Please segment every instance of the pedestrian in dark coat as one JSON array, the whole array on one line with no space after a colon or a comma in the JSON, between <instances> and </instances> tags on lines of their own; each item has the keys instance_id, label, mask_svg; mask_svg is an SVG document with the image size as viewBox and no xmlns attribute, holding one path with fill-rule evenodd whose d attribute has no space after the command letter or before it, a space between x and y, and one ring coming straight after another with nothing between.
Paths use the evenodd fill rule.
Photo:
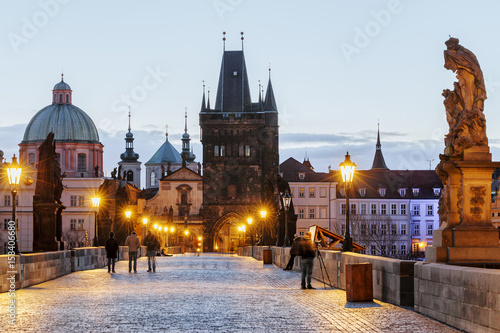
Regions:
<instances>
[{"instance_id":1,"label":"pedestrian in dark coat","mask_svg":"<svg viewBox=\"0 0 500 333\"><path fill-rule=\"evenodd\" d=\"M286 271L291 270L293 269L294 261L295 257L299 254L299 245L300 241L298 240L300 239L298 234L296 233L294 236L294 240L291 247L290 252L290 258L287 265L284 269Z\"/></svg>"},{"instance_id":2,"label":"pedestrian in dark coat","mask_svg":"<svg viewBox=\"0 0 500 333\"><path fill-rule=\"evenodd\" d=\"M114 232L110 232L110 237L106 242L105 248L107 253L108 265L108 272L109 274L112 270L112 273L116 273L115 270L115 262L117 258L118 249L119 249L118 243L116 239L114 237Z\"/></svg>"},{"instance_id":3,"label":"pedestrian in dark coat","mask_svg":"<svg viewBox=\"0 0 500 333\"><path fill-rule=\"evenodd\" d=\"M301 257L301 266L302 270L301 279L301 289L316 289L311 285L311 281L313 266L313 261L316 253L315 248L313 242L311 238L311 233L307 231L307 234L300 240L299 254Z\"/></svg>"}]
</instances>

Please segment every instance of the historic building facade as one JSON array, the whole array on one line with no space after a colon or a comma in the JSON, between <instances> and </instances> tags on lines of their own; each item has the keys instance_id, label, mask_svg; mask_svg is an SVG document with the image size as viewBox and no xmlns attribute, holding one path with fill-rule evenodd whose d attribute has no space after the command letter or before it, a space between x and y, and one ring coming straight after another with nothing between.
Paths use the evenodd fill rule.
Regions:
<instances>
[{"instance_id":1,"label":"historic building facade","mask_svg":"<svg viewBox=\"0 0 500 333\"><path fill-rule=\"evenodd\" d=\"M68 84L62 80L54 86L52 93L52 103L35 114L27 126L22 141L19 145L19 162L23 169L22 180L19 190L17 211L18 227L18 239L20 251L29 252L33 250L33 197L36 185L36 166L38 162L38 148L52 130L55 135L56 149L56 157L59 161L64 177L62 181L64 186L61 201L66 208L63 212L62 219L62 234L67 247L90 245L95 233L95 217L91 199L96 193L102 182L103 146L99 139L98 132L92 120L84 111L72 104L72 90ZM12 217L12 202L8 184L2 183L0 207L0 221L3 225Z\"/></svg>"},{"instance_id":2,"label":"historic building facade","mask_svg":"<svg viewBox=\"0 0 500 333\"><path fill-rule=\"evenodd\" d=\"M278 130L278 112L270 77L265 98L262 98L259 86L259 100L255 104L251 100L247 70L243 51L224 51L222 61L215 104L211 109L210 100L206 101L204 92L199 118L201 140L203 147L203 214L205 225L204 249L211 252L217 248L230 248L229 244L219 234L228 234L227 239L238 238L234 234L235 226L240 223L245 224L249 216L253 216L255 221L259 221L256 214L258 207L267 206L269 212L276 211L278 199L276 184L279 163ZM266 237L272 237L272 233L275 228L271 226L277 223L275 214L269 214L261 223L271 227Z\"/></svg>"}]
</instances>

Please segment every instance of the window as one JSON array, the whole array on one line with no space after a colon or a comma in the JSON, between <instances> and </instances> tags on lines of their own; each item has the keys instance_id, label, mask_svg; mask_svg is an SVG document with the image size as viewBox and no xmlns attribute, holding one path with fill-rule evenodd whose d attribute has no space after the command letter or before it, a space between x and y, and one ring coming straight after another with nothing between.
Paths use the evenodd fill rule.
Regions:
<instances>
[{"instance_id":1,"label":"window","mask_svg":"<svg viewBox=\"0 0 500 333\"><path fill-rule=\"evenodd\" d=\"M384 188L380 188L379 191L379 193L382 197L386 195L386 189Z\"/></svg>"},{"instance_id":2,"label":"window","mask_svg":"<svg viewBox=\"0 0 500 333\"><path fill-rule=\"evenodd\" d=\"M375 224L371 224L370 227L370 234L372 235L376 235L377 233L377 225Z\"/></svg>"},{"instance_id":3,"label":"window","mask_svg":"<svg viewBox=\"0 0 500 333\"><path fill-rule=\"evenodd\" d=\"M406 204L401 204L400 207L400 214L402 215L406 215Z\"/></svg>"},{"instance_id":4,"label":"window","mask_svg":"<svg viewBox=\"0 0 500 333\"><path fill-rule=\"evenodd\" d=\"M315 188L309 188L309 196L310 198L314 198L315 196Z\"/></svg>"},{"instance_id":5,"label":"window","mask_svg":"<svg viewBox=\"0 0 500 333\"><path fill-rule=\"evenodd\" d=\"M66 103L69 103L69 94L66 94Z\"/></svg>"},{"instance_id":6,"label":"window","mask_svg":"<svg viewBox=\"0 0 500 333\"><path fill-rule=\"evenodd\" d=\"M360 196L364 197L366 194L366 189L364 188L360 188L362 189L359 189Z\"/></svg>"},{"instance_id":7,"label":"window","mask_svg":"<svg viewBox=\"0 0 500 333\"><path fill-rule=\"evenodd\" d=\"M303 188L299 188L299 198L304 198L305 196L305 189Z\"/></svg>"},{"instance_id":8,"label":"window","mask_svg":"<svg viewBox=\"0 0 500 333\"><path fill-rule=\"evenodd\" d=\"M391 224L391 235L396 235L397 233L397 225L395 224Z\"/></svg>"},{"instance_id":9,"label":"window","mask_svg":"<svg viewBox=\"0 0 500 333\"><path fill-rule=\"evenodd\" d=\"M413 204L412 211L414 216L420 216L420 206L419 204L415 204L414 206Z\"/></svg>"},{"instance_id":10,"label":"window","mask_svg":"<svg viewBox=\"0 0 500 333\"><path fill-rule=\"evenodd\" d=\"M341 205L341 215L345 215L346 213L346 206L343 202Z\"/></svg>"},{"instance_id":11,"label":"window","mask_svg":"<svg viewBox=\"0 0 500 333\"><path fill-rule=\"evenodd\" d=\"M214 156L217 157L219 156L219 147L220 146L216 145L214 147Z\"/></svg>"},{"instance_id":12,"label":"window","mask_svg":"<svg viewBox=\"0 0 500 333\"><path fill-rule=\"evenodd\" d=\"M298 173L299 180L304 180L305 178L305 173Z\"/></svg>"},{"instance_id":13,"label":"window","mask_svg":"<svg viewBox=\"0 0 500 333\"><path fill-rule=\"evenodd\" d=\"M245 155L246 157L250 157L251 155L251 149L249 145L246 145L245 148Z\"/></svg>"},{"instance_id":14,"label":"window","mask_svg":"<svg viewBox=\"0 0 500 333\"><path fill-rule=\"evenodd\" d=\"M414 231L413 229L413 235L417 235L416 236L420 235L420 226L419 224L415 224L413 227Z\"/></svg>"},{"instance_id":15,"label":"window","mask_svg":"<svg viewBox=\"0 0 500 333\"><path fill-rule=\"evenodd\" d=\"M74 207L77 206L77 196L70 196L70 206Z\"/></svg>"},{"instance_id":16,"label":"window","mask_svg":"<svg viewBox=\"0 0 500 333\"><path fill-rule=\"evenodd\" d=\"M326 188L322 187L320 189L320 197L325 197L327 196L326 192Z\"/></svg>"},{"instance_id":17,"label":"window","mask_svg":"<svg viewBox=\"0 0 500 333\"><path fill-rule=\"evenodd\" d=\"M387 235L387 225L385 224L381 224L381 235Z\"/></svg>"},{"instance_id":18,"label":"window","mask_svg":"<svg viewBox=\"0 0 500 333\"><path fill-rule=\"evenodd\" d=\"M361 205L360 203L360 214L365 215L366 215L367 211L366 210L366 204L362 203Z\"/></svg>"},{"instance_id":19,"label":"window","mask_svg":"<svg viewBox=\"0 0 500 333\"><path fill-rule=\"evenodd\" d=\"M360 234L363 235L367 235L367 225L363 223L363 224L360 225Z\"/></svg>"},{"instance_id":20,"label":"window","mask_svg":"<svg viewBox=\"0 0 500 333\"><path fill-rule=\"evenodd\" d=\"M225 152L226 152L225 147L225 145L221 145L220 148L220 156L222 157L226 155Z\"/></svg>"},{"instance_id":21,"label":"window","mask_svg":"<svg viewBox=\"0 0 500 333\"><path fill-rule=\"evenodd\" d=\"M402 235L406 235L406 224L401 224L400 227L400 234Z\"/></svg>"},{"instance_id":22,"label":"window","mask_svg":"<svg viewBox=\"0 0 500 333\"><path fill-rule=\"evenodd\" d=\"M412 190L413 196L418 196L419 194L419 188L413 188Z\"/></svg>"},{"instance_id":23,"label":"window","mask_svg":"<svg viewBox=\"0 0 500 333\"><path fill-rule=\"evenodd\" d=\"M399 193L401 197L405 197L406 195L406 188L400 188L399 191Z\"/></svg>"},{"instance_id":24,"label":"window","mask_svg":"<svg viewBox=\"0 0 500 333\"><path fill-rule=\"evenodd\" d=\"M427 205L426 208L426 214L427 216L431 216L435 215L433 213L433 205Z\"/></svg>"},{"instance_id":25,"label":"window","mask_svg":"<svg viewBox=\"0 0 500 333\"><path fill-rule=\"evenodd\" d=\"M435 196L439 196L440 194L441 189L439 188L435 188L433 189L434 193Z\"/></svg>"},{"instance_id":26,"label":"window","mask_svg":"<svg viewBox=\"0 0 500 333\"><path fill-rule=\"evenodd\" d=\"M70 222L70 229L73 230L84 230L84 220L82 219L71 219Z\"/></svg>"},{"instance_id":27,"label":"window","mask_svg":"<svg viewBox=\"0 0 500 333\"><path fill-rule=\"evenodd\" d=\"M310 219L314 219L315 217L315 210L314 208L310 208L309 211L309 217Z\"/></svg>"},{"instance_id":28,"label":"window","mask_svg":"<svg viewBox=\"0 0 500 333\"><path fill-rule=\"evenodd\" d=\"M375 245L371 245L370 248L370 254L372 255L376 255L376 247Z\"/></svg>"},{"instance_id":29,"label":"window","mask_svg":"<svg viewBox=\"0 0 500 333\"><path fill-rule=\"evenodd\" d=\"M294 195L294 189L292 188L290 188L290 195L293 199Z\"/></svg>"},{"instance_id":30,"label":"window","mask_svg":"<svg viewBox=\"0 0 500 333\"><path fill-rule=\"evenodd\" d=\"M407 254L406 253L406 245L401 245L400 248L400 253L403 255Z\"/></svg>"},{"instance_id":31,"label":"window","mask_svg":"<svg viewBox=\"0 0 500 333\"><path fill-rule=\"evenodd\" d=\"M418 243L414 243L413 245L412 243L412 247L413 253L415 253L419 252L419 245Z\"/></svg>"},{"instance_id":32,"label":"window","mask_svg":"<svg viewBox=\"0 0 500 333\"><path fill-rule=\"evenodd\" d=\"M245 150L244 145L240 145L239 148L239 156L241 157L245 156Z\"/></svg>"},{"instance_id":33,"label":"window","mask_svg":"<svg viewBox=\"0 0 500 333\"><path fill-rule=\"evenodd\" d=\"M77 230L77 224L76 219L71 219L70 222L70 229L73 230Z\"/></svg>"},{"instance_id":34,"label":"window","mask_svg":"<svg viewBox=\"0 0 500 333\"><path fill-rule=\"evenodd\" d=\"M375 204L371 204L371 215L376 215L377 213L377 205Z\"/></svg>"},{"instance_id":35,"label":"window","mask_svg":"<svg viewBox=\"0 0 500 333\"><path fill-rule=\"evenodd\" d=\"M31 165L35 165L36 161L36 155L34 153L30 153L28 156L30 166Z\"/></svg>"},{"instance_id":36,"label":"window","mask_svg":"<svg viewBox=\"0 0 500 333\"><path fill-rule=\"evenodd\" d=\"M350 207L351 205L350 209L350 213L351 215L355 215L357 210L356 209L356 204L351 204Z\"/></svg>"},{"instance_id":37,"label":"window","mask_svg":"<svg viewBox=\"0 0 500 333\"><path fill-rule=\"evenodd\" d=\"M299 208L299 218L304 219L305 215L305 209L303 208Z\"/></svg>"},{"instance_id":38,"label":"window","mask_svg":"<svg viewBox=\"0 0 500 333\"><path fill-rule=\"evenodd\" d=\"M77 157L77 171L80 172L85 172L86 170L86 154L80 153L79 153Z\"/></svg>"},{"instance_id":39,"label":"window","mask_svg":"<svg viewBox=\"0 0 500 333\"><path fill-rule=\"evenodd\" d=\"M150 177L151 181L149 182L151 182L151 186L157 186L158 181L157 179L156 172L154 169L152 172L151 170Z\"/></svg>"},{"instance_id":40,"label":"window","mask_svg":"<svg viewBox=\"0 0 500 333\"><path fill-rule=\"evenodd\" d=\"M345 188L340 188L339 193L340 191L340 196L345 197L346 195L346 193Z\"/></svg>"},{"instance_id":41,"label":"window","mask_svg":"<svg viewBox=\"0 0 500 333\"><path fill-rule=\"evenodd\" d=\"M395 204L391 204L391 215L396 215L397 213L397 205Z\"/></svg>"},{"instance_id":42,"label":"window","mask_svg":"<svg viewBox=\"0 0 500 333\"><path fill-rule=\"evenodd\" d=\"M428 223L427 226L427 235L428 235L432 236L433 232L433 223Z\"/></svg>"},{"instance_id":43,"label":"window","mask_svg":"<svg viewBox=\"0 0 500 333\"><path fill-rule=\"evenodd\" d=\"M395 244L393 244L392 246L391 244L390 250L390 254L394 256L394 254L395 256L397 252L397 248Z\"/></svg>"},{"instance_id":44,"label":"window","mask_svg":"<svg viewBox=\"0 0 500 333\"><path fill-rule=\"evenodd\" d=\"M380 207L380 214L385 215L387 214L387 205L385 204L381 204Z\"/></svg>"},{"instance_id":45,"label":"window","mask_svg":"<svg viewBox=\"0 0 500 333\"><path fill-rule=\"evenodd\" d=\"M82 206L86 205L84 203L84 196L78 196L78 206Z\"/></svg>"},{"instance_id":46,"label":"window","mask_svg":"<svg viewBox=\"0 0 500 333\"><path fill-rule=\"evenodd\" d=\"M11 206L11 196L9 195L5 195L4 198L4 206Z\"/></svg>"},{"instance_id":47,"label":"window","mask_svg":"<svg viewBox=\"0 0 500 333\"><path fill-rule=\"evenodd\" d=\"M385 255L386 253L386 245L381 245L381 255Z\"/></svg>"}]
</instances>

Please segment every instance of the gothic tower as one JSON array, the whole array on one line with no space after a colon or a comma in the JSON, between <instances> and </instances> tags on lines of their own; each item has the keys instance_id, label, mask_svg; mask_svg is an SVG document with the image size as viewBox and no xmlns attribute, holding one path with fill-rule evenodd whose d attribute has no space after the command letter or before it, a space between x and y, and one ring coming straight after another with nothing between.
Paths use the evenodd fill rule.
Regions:
<instances>
[{"instance_id":1,"label":"gothic tower","mask_svg":"<svg viewBox=\"0 0 500 333\"><path fill-rule=\"evenodd\" d=\"M203 147L203 215L205 223L205 251L214 251L223 240L219 234L223 228L228 229L227 224L237 223L246 223L248 217L253 216L255 222L259 220L256 213L263 206L267 206L269 223L276 223L275 205L278 201L276 185L279 163L278 136L278 114L270 77L264 102L260 97L258 103L252 103L243 51L224 51L221 67L215 104L213 110L205 102L205 90L203 96L199 120L201 131L200 137Z\"/></svg>"},{"instance_id":2,"label":"gothic tower","mask_svg":"<svg viewBox=\"0 0 500 333\"><path fill-rule=\"evenodd\" d=\"M140 189L141 163L138 159L140 155L134 152L133 143L134 139L133 134L131 131L130 119L131 115L129 110L129 125L125 140L126 142L126 151L120 155L121 161L117 163L122 167L120 168L124 175L120 175L123 179L131 183Z\"/></svg>"}]
</instances>

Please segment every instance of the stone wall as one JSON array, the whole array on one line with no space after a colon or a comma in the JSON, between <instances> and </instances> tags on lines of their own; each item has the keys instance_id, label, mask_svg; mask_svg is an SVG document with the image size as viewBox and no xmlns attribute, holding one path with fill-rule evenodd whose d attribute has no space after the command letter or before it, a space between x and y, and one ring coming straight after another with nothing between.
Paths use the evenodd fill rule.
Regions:
<instances>
[{"instance_id":1,"label":"stone wall","mask_svg":"<svg viewBox=\"0 0 500 333\"><path fill-rule=\"evenodd\" d=\"M101 268L107 266L106 252L104 247L90 247L63 251L23 254L14 257L15 261L14 267L9 267L10 260L8 255L0 255L0 293L10 291L10 282L9 277L15 275L15 288L16 290L37 284L77 271ZM119 247L119 260L128 260L128 247ZM142 246L138 256L147 256L146 247Z\"/></svg>"},{"instance_id":2,"label":"stone wall","mask_svg":"<svg viewBox=\"0 0 500 333\"><path fill-rule=\"evenodd\" d=\"M470 332L500 332L500 270L455 266L433 263L416 263L415 268L415 311L436 319L457 328Z\"/></svg>"},{"instance_id":3,"label":"stone wall","mask_svg":"<svg viewBox=\"0 0 500 333\"><path fill-rule=\"evenodd\" d=\"M373 288L374 298L386 302L397 305L408 306L413 305L414 299L414 286L413 269L415 262L411 261L399 260L382 257L352 253L343 253L338 251L320 250L323 265L320 266L320 261L318 257L314 259L313 278L321 282L336 288L345 289L345 264L367 263L371 263L373 268ZM286 267L289 259L289 248L273 247L273 263L282 268ZM262 260L262 249L268 247L254 247L254 258L258 260ZM239 252L240 255L251 256L251 247L246 247ZM300 257L296 257L293 270L300 270Z\"/></svg>"}]
</instances>

